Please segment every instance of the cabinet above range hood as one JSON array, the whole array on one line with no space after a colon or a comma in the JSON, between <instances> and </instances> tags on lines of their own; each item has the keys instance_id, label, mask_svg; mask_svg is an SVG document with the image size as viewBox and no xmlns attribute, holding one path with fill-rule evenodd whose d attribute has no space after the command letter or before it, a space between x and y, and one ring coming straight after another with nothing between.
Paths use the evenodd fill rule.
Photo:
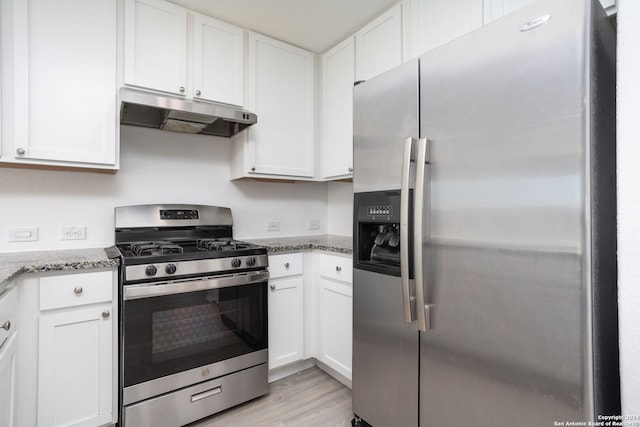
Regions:
<instances>
[{"instance_id":1,"label":"cabinet above range hood","mask_svg":"<svg viewBox=\"0 0 640 427\"><path fill-rule=\"evenodd\" d=\"M201 134L225 137L230 137L257 122L257 115L241 108L225 104L209 103L201 102L127 88L120 88L121 107L120 112L120 120L121 124L153 128L184 133Z\"/></svg>"}]
</instances>

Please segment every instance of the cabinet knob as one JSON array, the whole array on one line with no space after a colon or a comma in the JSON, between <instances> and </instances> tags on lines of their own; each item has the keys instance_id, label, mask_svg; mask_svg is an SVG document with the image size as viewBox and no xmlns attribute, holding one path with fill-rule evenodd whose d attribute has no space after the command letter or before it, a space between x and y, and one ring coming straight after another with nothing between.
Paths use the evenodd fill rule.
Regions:
<instances>
[{"instance_id":1,"label":"cabinet knob","mask_svg":"<svg viewBox=\"0 0 640 427\"><path fill-rule=\"evenodd\" d=\"M249 169L253 172L255 172L256 168L257 167L253 166Z\"/></svg>"},{"instance_id":2,"label":"cabinet knob","mask_svg":"<svg viewBox=\"0 0 640 427\"><path fill-rule=\"evenodd\" d=\"M338 265L336 267L336 271L339 272L342 270L342 267Z\"/></svg>"},{"instance_id":3,"label":"cabinet knob","mask_svg":"<svg viewBox=\"0 0 640 427\"><path fill-rule=\"evenodd\" d=\"M107 318L110 316L110 312L106 310L101 313L102 317L106 319Z\"/></svg>"},{"instance_id":4,"label":"cabinet knob","mask_svg":"<svg viewBox=\"0 0 640 427\"><path fill-rule=\"evenodd\" d=\"M348 170L348 172L351 172L349 173L353 172L353 167L349 167Z\"/></svg>"},{"instance_id":5,"label":"cabinet knob","mask_svg":"<svg viewBox=\"0 0 640 427\"><path fill-rule=\"evenodd\" d=\"M202 95L201 94L201 91L200 90L196 90L195 94L198 96Z\"/></svg>"},{"instance_id":6,"label":"cabinet knob","mask_svg":"<svg viewBox=\"0 0 640 427\"><path fill-rule=\"evenodd\" d=\"M275 290L276 288L277 287L273 284L271 284L270 287L271 290Z\"/></svg>"},{"instance_id":7,"label":"cabinet knob","mask_svg":"<svg viewBox=\"0 0 640 427\"><path fill-rule=\"evenodd\" d=\"M83 292L83 288L79 286L74 288L74 293L77 294L81 294Z\"/></svg>"},{"instance_id":8,"label":"cabinet knob","mask_svg":"<svg viewBox=\"0 0 640 427\"><path fill-rule=\"evenodd\" d=\"M284 265L284 266L287 270L290 266L290 263L289 262L285 262Z\"/></svg>"},{"instance_id":9,"label":"cabinet knob","mask_svg":"<svg viewBox=\"0 0 640 427\"><path fill-rule=\"evenodd\" d=\"M9 331L11 327L11 322L8 320L4 322L0 328L6 330L4 331Z\"/></svg>"},{"instance_id":10,"label":"cabinet knob","mask_svg":"<svg viewBox=\"0 0 640 427\"><path fill-rule=\"evenodd\" d=\"M184 86L180 86L179 89L180 92L183 93L185 92L185 88Z\"/></svg>"},{"instance_id":11,"label":"cabinet knob","mask_svg":"<svg viewBox=\"0 0 640 427\"><path fill-rule=\"evenodd\" d=\"M26 151L24 148L20 147L16 149L16 151L18 155L23 155L27 152Z\"/></svg>"}]
</instances>

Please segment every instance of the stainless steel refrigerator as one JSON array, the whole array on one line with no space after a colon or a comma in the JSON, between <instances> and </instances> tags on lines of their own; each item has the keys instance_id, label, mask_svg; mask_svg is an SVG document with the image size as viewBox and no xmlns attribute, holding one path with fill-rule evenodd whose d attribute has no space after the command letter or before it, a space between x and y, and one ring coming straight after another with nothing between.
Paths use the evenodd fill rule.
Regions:
<instances>
[{"instance_id":1,"label":"stainless steel refrigerator","mask_svg":"<svg viewBox=\"0 0 640 427\"><path fill-rule=\"evenodd\" d=\"M600 414L616 414L620 412L616 284L615 165L615 32L598 1L541 0L354 87L354 273L353 406L355 424L383 427L552 426L569 421L597 421Z\"/></svg>"}]
</instances>

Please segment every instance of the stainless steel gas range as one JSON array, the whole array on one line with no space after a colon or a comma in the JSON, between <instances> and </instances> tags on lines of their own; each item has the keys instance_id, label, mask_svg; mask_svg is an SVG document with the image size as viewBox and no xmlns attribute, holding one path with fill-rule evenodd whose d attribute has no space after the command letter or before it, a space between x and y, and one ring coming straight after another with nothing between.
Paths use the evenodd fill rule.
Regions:
<instances>
[{"instance_id":1,"label":"stainless steel gas range","mask_svg":"<svg viewBox=\"0 0 640 427\"><path fill-rule=\"evenodd\" d=\"M122 256L120 279L120 377L121 427L179 427L267 393L268 328L267 321L267 256L265 248L232 239L232 215L228 208L210 206L165 204L116 207L115 212L115 242Z\"/></svg>"}]
</instances>

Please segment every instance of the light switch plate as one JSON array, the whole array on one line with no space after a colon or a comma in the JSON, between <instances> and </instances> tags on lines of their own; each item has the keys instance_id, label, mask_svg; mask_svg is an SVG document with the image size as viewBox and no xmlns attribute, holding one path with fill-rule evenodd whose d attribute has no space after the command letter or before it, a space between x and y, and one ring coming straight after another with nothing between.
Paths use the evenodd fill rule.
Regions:
<instances>
[{"instance_id":1,"label":"light switch plate","mask_svg":"<svg viewBox=\"0 0 640 427\"><path fill-rule=\"evenodd\" d=\"M9 237L8 242L13 242L38 241L38 227L24 227L20 228L13 228L9 230Z\"/></svg>"}]
</instances>

